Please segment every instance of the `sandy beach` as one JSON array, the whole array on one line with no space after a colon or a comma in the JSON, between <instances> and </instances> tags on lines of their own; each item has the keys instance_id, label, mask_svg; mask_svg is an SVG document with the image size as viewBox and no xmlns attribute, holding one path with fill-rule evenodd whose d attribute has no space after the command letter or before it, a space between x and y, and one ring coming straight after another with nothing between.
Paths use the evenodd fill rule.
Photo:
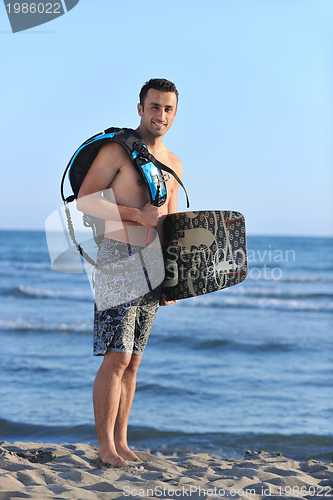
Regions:
<instances>
[{"instance_id":1,"label":"sandy beach","mask_svg":"<svg viewBox=\"0 0 333 500\"><path fill-rule=\"evenodd\" d=\"M0 500L16 500L24 498L38 499L105 500L120 498L170 498L174 497L209 498L250 498L254 500L265 498L275 499L282 498L297 498L318 499L333 498L333 463L324 463L314 460L299 462L285 457L278 453L269 453L262 451L246 451L244 459L218 459L204 453L196 454L184 454L177 457L162 457L143 452L136 452L142 461L124 468L114 469L96 468L97 448L89 444L53 444L37 442L28 443L20 442L0 442Z\"/></svg>"}]
</instances>

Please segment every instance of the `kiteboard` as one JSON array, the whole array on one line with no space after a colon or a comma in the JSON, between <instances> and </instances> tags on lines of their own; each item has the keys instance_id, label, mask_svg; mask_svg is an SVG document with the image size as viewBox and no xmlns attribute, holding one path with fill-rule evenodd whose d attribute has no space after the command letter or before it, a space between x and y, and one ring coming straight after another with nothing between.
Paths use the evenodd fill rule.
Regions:
<instances>
[{"instance_id":1,"label":"kiteboard","mask_svg":"<svg viewBox=\"0 0 333 500\"><path fill-rule=\"evenodd\" d=\"M164 234L165 242L164 247L165 277L162 287L167 300L178 300L198 296L220 290L243 282L247 275L248 270L245 219L241 213L230 211L198 211L176 213L167 215L164 224Z\"/></svg>"}]
</instances>

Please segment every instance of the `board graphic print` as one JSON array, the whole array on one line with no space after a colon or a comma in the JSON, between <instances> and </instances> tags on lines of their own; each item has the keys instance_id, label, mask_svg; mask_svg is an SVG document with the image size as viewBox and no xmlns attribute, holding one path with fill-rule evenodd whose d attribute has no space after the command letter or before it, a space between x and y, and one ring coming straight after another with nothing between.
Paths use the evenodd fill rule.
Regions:
<instances>
[{"instance_id":1,"label":"board graphic print","mask_svg":"<svg viewBox=\"0 0 333 500\"><path fill-rule=\"evenodd\" d=\"M248 271L245 220L241 213L232 211L197 211L169 214L164 221L165 250L164 254L166 275L163 284L163 292L168 300L177 300L201 295L209 293L238 284L245 280Z\"/></svg>"}]
</instances>

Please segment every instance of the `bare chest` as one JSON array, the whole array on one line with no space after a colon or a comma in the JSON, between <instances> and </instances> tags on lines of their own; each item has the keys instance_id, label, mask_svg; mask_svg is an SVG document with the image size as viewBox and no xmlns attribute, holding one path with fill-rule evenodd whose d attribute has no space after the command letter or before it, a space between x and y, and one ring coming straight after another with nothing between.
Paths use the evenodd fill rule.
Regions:
<instances>
[{"instance_id":1,"label":"bare chest","mask_svg":"<svg viewBox=\"0 0 333 500\"><path fill-rule=\"evenodd\" d=\"M118 171L110 186L113 192L116 203L121 205L139 208L141 208L150 201L150 196L147 184L142 174L137 170L133 164L129 161ZM172 176L165 183L167 194L167 200L164 206L167 206L170 197L174 189L174 180Z\"/></svg>"}]
</instances>

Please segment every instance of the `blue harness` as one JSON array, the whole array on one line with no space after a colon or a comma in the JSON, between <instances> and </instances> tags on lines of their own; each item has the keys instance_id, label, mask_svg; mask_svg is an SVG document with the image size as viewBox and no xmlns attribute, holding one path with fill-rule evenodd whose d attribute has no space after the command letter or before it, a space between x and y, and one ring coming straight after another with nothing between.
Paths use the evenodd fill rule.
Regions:
<instances>
[{"instance_id":1,"label":"blue harness","mask_svg":"<svg viewBox=\"0 0 333 500\"><path fill-rule=\"evenodd\" d=\"M102 146L107 143L114 142L122 146L128 154L132 163L142 176L148 189L152 205L157 206L161 206L166 202L167 196L167 191L165 182L171 174L183 188L185 192L187 203L187 209L189 206L189 199L185 188L182 182L176 173L169 167L158 161L153 155L149 153L148 149L140 135L135 130L124 128L122 129L113 127L91 137L84 142L75 152L72 156L64 172L61 182L61 196L64 203L68 226L70 236L80 254L89 262L94 266L95 263L84 251L76 240L72 221L68 204L77 199L80 188L85 177ZM99 245L103 239L105 220L84 214L83 219L84 226L92 228L95 241ZM64 194L64 183L68 172L69 179L73 194L67 197ZM163 170L167 174L162 174Z\"/></svg>"},{"instance_id":2,"label":"blue harness","mask_svg":"<svg viewBox=\"0 0 333 500\"><path fill-rule=\"evenodd\" d=\"M80 187L88 171L102 146L107 143L111 142L115 142L122 146L128 154L133 164L142 176L148 188L152 205L156 206L160 206L164 204L167 198L167 192L165 182L171 174L183 188L185 192L187 203L187 209L189 206L189 201L186 190L182 182L174 171L169 167L158 161L154 156L149 153L148 149L140 135L135 131L131 129L109 128L102 133L95 135L88 139L75 151L66 168L61 183L61 195L64 202L70 202L77 198ZM73 191L73 195L69 197L65 198L63 188L67 172L69 172L70 183ZM163 170L167 174L162 174Z\"/></svg>"}]
</instances>

